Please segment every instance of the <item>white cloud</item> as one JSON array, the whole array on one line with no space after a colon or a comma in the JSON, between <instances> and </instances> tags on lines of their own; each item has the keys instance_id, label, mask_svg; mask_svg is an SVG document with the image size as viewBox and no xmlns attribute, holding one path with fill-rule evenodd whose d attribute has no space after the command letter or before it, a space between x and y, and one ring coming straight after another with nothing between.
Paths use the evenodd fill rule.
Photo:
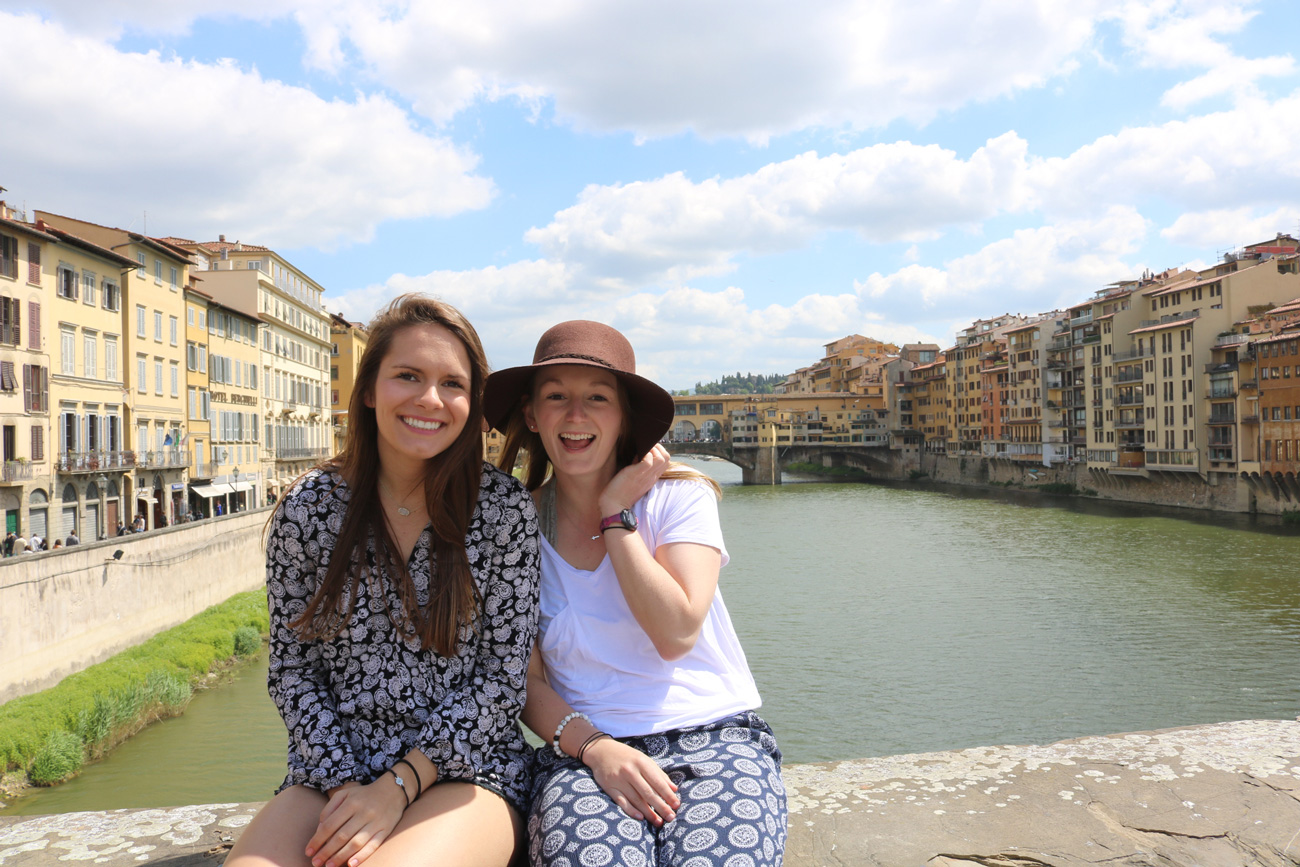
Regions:
<instances>
[{"instance_id":1,"label":"white cloud","mask_svg":"<svg viewBox=\"0 0 1300 867\"><path fill-rule=\"evenodd\" d=\"M0 92L0 116L20 120L25 133L0 137L0 162L13 174L3 179L15 198L24 194L19 182L41 192L41 209L97 215L96 220L139 227L140 211L169 234L203 236L219 232L273 246L334 246L368 239L381 221L457 213L486 206L494 192L491 181L474 174L477 156L445 140L418 132L404 111L382 96L358 96L354 102L325 101L306 90L266 80L231 63L202 64L118 51L96 39L70 34L62 26L33 16L0 14L0 40L9 69L40 72L11 76Z\"/></svg>"},{"instance_id":2,"label":"white cloud","mask_svg":"<svg viewBox=\"0 0 1300 867\"><path fill-rule=\"evenodd\" d=\"M197 19L208 17L236 18L265 21L284 16L305 5L303 0L0 0L0 12L25 13L38 13L59 21L69 31L98 38L114 39L128 29L155 34L173 35L188 32Z\"/></svg>"},{"instance_id":3,"label":"white cloud","mask_svg":"<svg viewBox=\"0 0 1300 867\"><path fill-rule=\"evenodd\" d=\"M1016 230L1010 237L997 240L972 254L952 259L941 268L911 264L887 276L875 272L854 285L859 295L874 306L889 307L895 319L921 321L933 318L937 307L957 316L985 317L1007 312L1035 312L1074 302L1109 283L1133 274L1138 266L1124 260L1138 251L1146 233L1146 220L1132 207L1116 206L1097 219L1067 221L1038 228Z\"/></svg>"},{"instance_id":4,"label":"white cloud","mask_svg":"<svg viewBox=\"0 0 1300 867\"><path fill-rule=\"evenodd\" d=\"M626 285L663 281L678 282L730 270L738 252L765 254L800 248L816 234L830 230L853 230L872 242L932 239L947 225L975 225L1003 211L1020 209L1028 194L1024 188L1026 143L1012 132L989 141L966 161L944 148L900 142L820 157L811 153L769 165L742 177L692 182L679 172L651 181L586 188L575 205L558 213L549 225L529 231L525 237L550 257L581 265Z\"/></svg>"},{"instance_id":5,"label":"white cloud","mask_svg":"<svg viewBox=\"0 0 1300 867\"><path fill-rule=\"evenodd\" d=\"M1257 13L1254 2L1224 2L1220 0L1146 0L1125 3L1117 14L1123 29L1124 41L1140 64L1147 67L1172 70L1205 69L1203 74L1177 84L1167 90L1162 99L1163 104L1175 109L1186 109L1198 102L1217 96L1230 96L1238 100L1257 97L1259 79L1289 75L1295 71L1295 62L1289 55L1249 59L1238 56L1222 38L1240 33Z\"/></svg>"},{"instance_id":6,"label":"white cloud","mask_svg":"<svg viewBox=\"0 0 1300 867\"><path fill-rule=\"evenodd\" d=\"M1171 225L1160 232L1161 236L1170 241L1188 246L1224 252L1271 238L1281 232L1295 234L1300 223L1300 207L1288 205L1260 215L1254 207L1245 207L1195 212L1181 215Z\"/></svg>"},{"instance_id":7,"label":"white cloud","mask_svg":"<svg viewBox=\"0 0 1300 867\"><path fill-rule=\"evenodd\" d=\"M794 4L783 0L701 3L690 0L666 0L656 3L611 3L588 0L524 4L501 0L409 0L404 3L340 0L298 17L306 33L314 63L337 69L352 49L378 80L408 96L423 114L444 122L477 100L515 97L535 104L551 99L558 116L583 129L628 130L645 139L692 130L706 137L741 136L758 141L800 128L876 127L900 118L923 123L941 112L1038 86L1076 66L1075 56L1089 44L1097 21L1115 7L1117 0L1081 0L1066 5L1040 0L987 0L965 3L884 0Z\"/></svg>"}]
</instances>

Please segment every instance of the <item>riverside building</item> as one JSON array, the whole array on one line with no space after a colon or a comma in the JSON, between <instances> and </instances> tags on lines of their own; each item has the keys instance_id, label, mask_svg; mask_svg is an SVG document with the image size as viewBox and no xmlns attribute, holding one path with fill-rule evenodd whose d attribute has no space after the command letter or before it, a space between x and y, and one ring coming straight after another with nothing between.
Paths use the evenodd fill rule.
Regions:
<instances>
[{"instance_id":1,"label":"riverside building","mask_svg":"<svg viewBox=\"0 0 1300 867\"><path fill-rule=\"evenodd\" d=\"M229 312L238 312L243 318L230 319L241 341L248 322L257 322L259 368L254 379L260 390L260 406L255 408L260 433L251 440L241 438L247 433L240 428L239 439L225 442L229 456L243 454L246 463L240 466L239 484L249 484L258 499L281 494L286 486L324 457L333 453L333 431L327 400L330 396L330 320L321 303L322 287L278 254L263 246L226 241L224 235L212 242L175 241L193 254L203 288ZM243 397L249 388L242 384L226 393ZM237 415L245 410L232 406L225 411Z\"/></svg>"},{"instance_id":2,"label":"riverside building","mask_svg":"<svg viewBox=\"0 0 1300 867\"><path fill-rule=\"evenodd\" d=\"M118 340L104 352L120 364L122 447L131 452L132 471L126 475L124 497L131 506L130 515L142 515L149 529L175 523L187 511L185 493L188 477L188 460L182 445L186 416L181 374L185 359L180 326L184 312L183 288L188 284L189 254L165 241L135 232L36 210L37 222L103 247L132 262L135 266L121 275ZM72 320L59 322L61 346L75 348L79 331L86 353L92 346L78 312ZM68 417L76 410L61 408L60 449L75 442ZM101 407L100 418L109 421L100 442L114 446L111 407ZM93 423L88 422L85 444L89 445ZM60 362L61 376L67 366L66 359Z\"/></svg>"}]
</instances>

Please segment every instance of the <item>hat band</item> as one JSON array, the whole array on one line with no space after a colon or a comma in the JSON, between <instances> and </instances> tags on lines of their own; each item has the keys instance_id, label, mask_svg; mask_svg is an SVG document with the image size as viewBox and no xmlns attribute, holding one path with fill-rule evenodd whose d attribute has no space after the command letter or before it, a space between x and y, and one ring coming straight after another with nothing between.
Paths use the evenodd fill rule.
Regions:
<instances>
[{"instance_id":1,"label":"hat band","mask_svg":"<svg viewBox=\"0 0 1300 867\"><path fill-rule=\"evenodd\" d=\"M576 353L565 352L545 357L534 361L534 366L558 359L574 359L592 362L616 372L627 372L615 367L606 360L597 357Z\"/></svg>"}]
</instances>

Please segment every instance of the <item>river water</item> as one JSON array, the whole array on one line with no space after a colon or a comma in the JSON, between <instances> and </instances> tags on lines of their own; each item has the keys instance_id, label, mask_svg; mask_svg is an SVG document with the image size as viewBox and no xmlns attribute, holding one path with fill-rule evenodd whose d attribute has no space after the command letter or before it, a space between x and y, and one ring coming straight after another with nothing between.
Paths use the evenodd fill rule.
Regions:
<instances>
[{"instance_id":1,"label":"river water","mask_svg":"<svg viewBox=\"0 0 1300 867\"><path fill-rule=\"evenodd\" d=\"M732 562L722 571L722 590L764 698L763 714L775 728L788 761L805 762L1010 743L1044 743L1071 737L1251 718L1294 718L1300 707L1300 531L1238 517L1143 509L1084 500L899 485L823 484L741 487L738 469L718 461L700 465L725 483L721 517ZM265 657L241 670L231 684L199 694L183 716L151 727L69 783L22 799L6 812L24 814L265 799L284 774L284 729L264 691Z\"/></svg>"}]
</instances>

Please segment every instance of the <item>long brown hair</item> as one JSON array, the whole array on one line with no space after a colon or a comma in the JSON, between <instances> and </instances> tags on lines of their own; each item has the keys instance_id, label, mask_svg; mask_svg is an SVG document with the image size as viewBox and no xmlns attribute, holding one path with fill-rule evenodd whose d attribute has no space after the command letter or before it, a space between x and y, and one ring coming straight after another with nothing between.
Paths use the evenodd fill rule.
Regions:
<instances>
[{"instance_id":1,"label":"long brown hair","mask_svg":"<svg viewBox=\"0 0 1300 867\"><path fill-rule=\"evenodd\" d=\"M465 547L465 537L476 507L483 468L482 437L482 394L488 368L482 345L472 325L453 306L426 296L407 294L394 299L369 325L369 340L359 365L349 407L347 437L342 451L320 468L340 474L348 484L350 497L325 577L303 613L290 624L307 640L334 637L350 622L355 604L354 580L378 580L365 561L366 539L374 537L379 568L389 573L402 605L394 614L400 629L444 656L454 655L460 626L475 624L478 598ZM426 462L423 483L433 540L428 606L420 608L415 587L380 503L378 429L375 410L366 403L374 390L380 369L397 334L408 327L434 323L452 332L465 348L471 373L469 415L457 439L444 451Z\"/></svg>"},{"instance_id":2,"label":"long brown hair","mask_svg":"<svg viewBox=\"0 0 1300 867\"><path fill-rule=\"evenodd\" d=\"M522 454L525 486L529 491L536 490L546 481L551 469L551 464L539 434L529 429L524 418L523 406L533 398L534 387L530 385L506 419L502 432L504 440L496 465L511 473ZM622 427L615 449L617 471L640 460L642 455L638 454L629 431L632 409L626 390L615 376L619 404L622 412ZM720 487L713 478L684 464L673 462L660 478L667 480L692 480L706 483L720 500L722 493Z\"/></svg>"}]
</instances>

